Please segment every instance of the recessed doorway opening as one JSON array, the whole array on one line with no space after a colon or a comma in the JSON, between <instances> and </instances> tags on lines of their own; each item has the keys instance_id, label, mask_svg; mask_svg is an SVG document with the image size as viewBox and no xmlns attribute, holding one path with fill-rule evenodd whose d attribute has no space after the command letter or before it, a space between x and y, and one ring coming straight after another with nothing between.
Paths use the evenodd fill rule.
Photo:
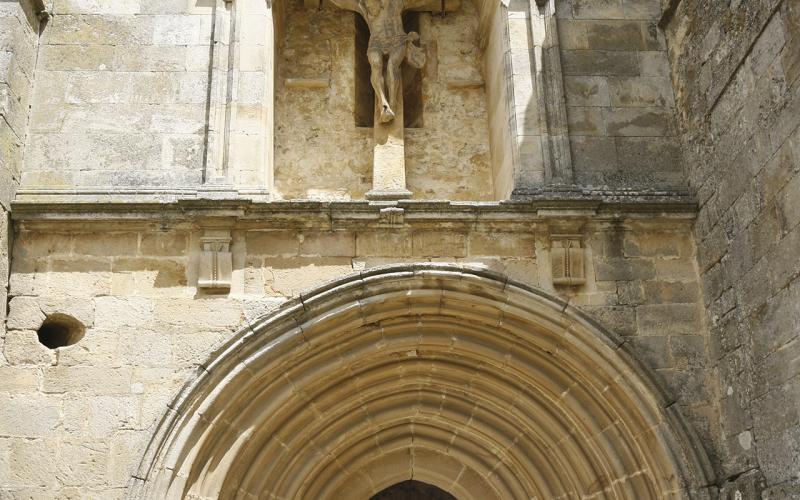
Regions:
<instances>
[{"instance_id":1,"label":"recessed doorway opening","mask_svg":"<svg viewBox=\"0 0 800 500\"><path fill-rule=\"evenodd\" d=\"M456 497L445 491L435 486L419 481L411 480L407 480L391 486L372 496L370 500L456 500Z\"/></svg>"}]
</instances>

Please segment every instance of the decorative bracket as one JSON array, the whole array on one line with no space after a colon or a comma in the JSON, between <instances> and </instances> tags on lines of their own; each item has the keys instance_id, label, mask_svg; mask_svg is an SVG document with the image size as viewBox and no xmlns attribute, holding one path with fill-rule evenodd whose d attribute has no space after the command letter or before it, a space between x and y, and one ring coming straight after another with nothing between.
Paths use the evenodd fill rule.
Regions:
<instances>
[{"instance_id":1,"label":"decorative bracket","mask_svg":"<svg viewBox=\"0 0 800 500\"><path fill-rule=\"evenodd\" d=\"M379 218L379 224L383 226L399 226L403 224L404 220L404 209L397 207L388 207L380 209Z\"/></svg>"},{"instance_id":2,"label":"decorative bracket","mask_svg":"<svg viewBox=\"0 0 800 500\"><path fill-rule=\"evenodd\" d=\"M229 230L206 230L204 234L200 239L202 248L198 276L198 288L215 293L227 293L231 286L232 264L232 253L230 252L231 236Z\"/></svg>"},{"instance_id":3,"label":"decorative bracket","mask_svg":"<svg viewBox=\"0 0 800 500\"><path fill-rule=\"evenodd\" d=\"M584 261L585 261L584 253L585 251L581 244L581 236L573 234L564 234L562 235L551 235L551 250L550 248L553 282L554 285L570 286L576 286L586 284Z\"/></svg>"}]
</instances>

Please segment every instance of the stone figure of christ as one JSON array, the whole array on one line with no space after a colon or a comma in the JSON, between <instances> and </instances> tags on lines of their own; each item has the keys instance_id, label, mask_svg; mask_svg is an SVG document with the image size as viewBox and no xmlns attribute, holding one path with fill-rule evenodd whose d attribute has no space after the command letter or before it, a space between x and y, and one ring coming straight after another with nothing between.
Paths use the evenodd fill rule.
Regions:
<instances>
[{"instance_id":1,"label":"stone figure of christ","mask_svg":"<svg viewBox=\"0 0 800 500\"><path fill-rule=\"evenodd\" d=\"M371 70L370 80L380 107L380 123L390 123L395 118L395 106L402 78L401 67L403 61L416 68L422 68L425 63L425 52L413 42L419 41L419 34L414 32L404 33L402 15L405 10L420 7L430 2L430 0L330 0L333 4L340 8L357 12L365 19L370 31L367 54Z\"/></svg>"}]
</instances>

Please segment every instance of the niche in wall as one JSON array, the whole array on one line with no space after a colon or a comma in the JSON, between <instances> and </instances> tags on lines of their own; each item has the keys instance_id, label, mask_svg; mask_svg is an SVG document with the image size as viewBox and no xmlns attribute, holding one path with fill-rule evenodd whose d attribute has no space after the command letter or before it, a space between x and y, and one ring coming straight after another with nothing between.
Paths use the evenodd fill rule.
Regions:
<instances>
[{"instance_id":1,"label":"niche in wall","mask_svg":"<svg viewBox=\"0 0 800 500\"><path fill-rule=\"evenodd\" d=\"M370 68L365 56L370 33L360 16L323 1L318 8L309 8L298 2L285 4L284 34L276 54L275 93L275 186L273 199L302 199L341 200L362 199L372 187L374 95L369 79ZM479 13L474 3L468 0L442 16L438 2L431 11L407 12L404 17L404 30L418 32L426 55L426 66L417 71L404 66L403 77L406 175L408 186L416 199L494 200L487 91L484 76L484 53L479 32Z\"/></svg>"}]
</instances>

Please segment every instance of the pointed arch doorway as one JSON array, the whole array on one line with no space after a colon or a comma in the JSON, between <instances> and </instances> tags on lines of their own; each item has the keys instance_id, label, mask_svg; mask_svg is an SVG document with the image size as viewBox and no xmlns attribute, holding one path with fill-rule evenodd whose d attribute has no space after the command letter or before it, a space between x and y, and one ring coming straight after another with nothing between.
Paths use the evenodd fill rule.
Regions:
<instances>
[{"instance_id":1,"label":"pointed arch doorway","mask_svg":"<svg viewBox=\"0 0 800 500\"><path fill-rule=\"evenodd\" d=\"M368 499L391 486L410 480L428 483L461 499L576 498L642 499L695 497L707 483L707 460L674 406L665 398L647 371L625 350L621 340L557 298L494 273L452 266L427 264L374 269L326 285L296 299L237 334L210 359L170 406L152 439L130 491L134 498L213 498Z\"/></svg>"}]
</instances>

